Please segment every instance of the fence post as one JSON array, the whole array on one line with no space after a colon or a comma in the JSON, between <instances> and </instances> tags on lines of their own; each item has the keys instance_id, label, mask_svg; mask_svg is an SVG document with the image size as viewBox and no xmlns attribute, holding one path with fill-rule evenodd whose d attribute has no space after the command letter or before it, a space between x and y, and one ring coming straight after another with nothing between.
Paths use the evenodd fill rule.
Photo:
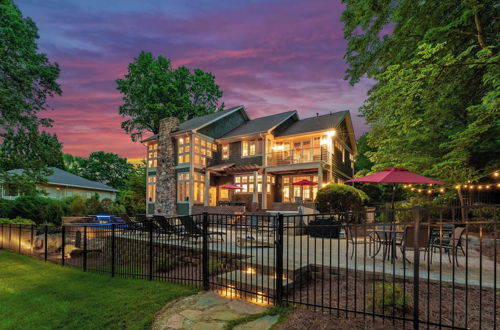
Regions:
<instances>
[{"instance_id":1,"label":"fence post","mask_svg":"<svg viewBox=\"0 0 500 330\"><path fill-rule=\"evenodd\" d=\"M277 216L277 221L276 244L276 281L275 285L276 289L275 294L275 300L277 305L282 305L283 301L283 241L284 223L284 219L283 214L279 213Z\"/></svg>"},{"instance_id":2,"label":"fence post","mask_svg":"<svg viewBox=\"0 0 500 330\"><path fill-rule=\"evenodd\" d=\"M203 290L209 290L209 266L208 235L208 213L203 211L202 224L202 272Z\"/></svg>"},{"instance_id":3,"label":"fence post","mask_svg":"<svg viewBox=\"0 0 500 330\"><path fill-rule=\"evenodd\" d=\"M44 230L44 260L47 261L48 255L48 226L46 223Z\"/></svg>"},{"instance_id":4,"label":"fence post","mask_svg":"<svg viewBox=\"0 0 500 330\"><path fill-rule=\"evenodd\" d=\"M420 255L418 247L419 237L419 231L421 216L421 212L420 207L416 206L413 210L414 220L414 230L413 245L415 246L414 253L414 264L413 295L413 330L419 330L419 273L420 259Z\"/></svg>"},{"instance_id":5,"label":"fence post","mask_svg":"<svg viewBox=\"0 0 500 330\"><path fill-rule=\"evenodd\" d=\"M62 242L61 249L61 262L64 267L65 263L65 226L62 226L61 229L61 238Z\"/></svg>"},{"instance_id":6,"label":"fence post","mask_svg":"<svg viewBox=\"0 0 500 330\"><path fill-rule=\"evenodd\" d=\"M87 226L84 226L83 241L83 258L82 267L84 272L86 272L87 268Z\"/></svg>"},{"instance_id":7,"label":"fence post","mask_svg":"<svg viewBox=\"0 0 500 330\"><path fill-rule=\"evenodd\" d=\"M149 263L148 280L150 280L150 282L153 278L153 224L152 220L153 219L149 220Z\"/></svg>"},{"instance_id":8,"label":"fence post","mask_svg":"<svg viewBox=\"0 0 500 330\"><path fill-rule=\"evenodd\" d=\"M115 275L115 224L112 224L112 228L111 245L111 276L114 277Z\"/></svg>"}]
</instances>

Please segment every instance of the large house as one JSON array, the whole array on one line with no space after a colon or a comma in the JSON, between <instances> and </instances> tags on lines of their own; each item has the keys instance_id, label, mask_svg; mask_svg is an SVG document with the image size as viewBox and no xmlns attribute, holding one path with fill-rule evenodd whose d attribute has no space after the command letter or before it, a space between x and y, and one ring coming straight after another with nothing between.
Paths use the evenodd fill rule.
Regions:
<instances>
[{"instance_id":1,"label":"large house","mask_svg":"<svg viewBox=\"0 0 500 330\"><path fill-rule=\"evenodd\" d=\"M142 141L147 148L147 214L183 215L196 213L220 205L246 205L246 211L257 211L267 209L283 210L294 208L297 202L313 206L318 188L329 182L341 183L353 177L354 160L357 150L349 111L334 112L303 119L299 118L297 111L289 111L251 120L243 105L191 119L180 124L174 117L161 120L159 133ZM316 182L317 186L300 186L292 184L303 179ZM224 189L229 183L241 189Z\"/></svg>"},{"instance_id":2,"label":"large house","mask_svg":"<svg viewBox=\"0 0 500 330\"><path fill-rule=\"evenodd\" d=\"M99 182L89 180L60 169L53 167L49 167L52 173L46 177L47 181L46 183L37 185L37 189L43 191L49 198L56 199L61 199L73 196L81 196L87 198L97 195L100 200L108 198L107 199L115 200L118 190L114 188ZM12 200L20 196L19 191L14 187L5 187L0 184L0 198ZM16 174L20 174L24 171L21 169L10 170L9 172Z\"/></svg>"}]
</instances>

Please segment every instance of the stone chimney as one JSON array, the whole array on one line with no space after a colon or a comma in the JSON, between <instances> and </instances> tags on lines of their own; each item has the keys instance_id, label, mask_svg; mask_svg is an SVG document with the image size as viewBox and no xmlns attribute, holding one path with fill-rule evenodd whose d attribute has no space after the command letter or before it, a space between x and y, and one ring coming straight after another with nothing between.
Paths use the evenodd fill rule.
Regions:
<instances>
[{"instance_id":1,"label":"stone chimney","mask_svg":"<svg viewBox=\"0 0 500 330\"><path fill-rule=\"evenodd\" d=\"M155 214L167 216L176 216L176 160L176 153L174 141L171 135L171 133L179 129L179 120L174 117L168 117L160 120L158 152L157 179L157 200L155 208Z\"/></svg>"}]
</instances>

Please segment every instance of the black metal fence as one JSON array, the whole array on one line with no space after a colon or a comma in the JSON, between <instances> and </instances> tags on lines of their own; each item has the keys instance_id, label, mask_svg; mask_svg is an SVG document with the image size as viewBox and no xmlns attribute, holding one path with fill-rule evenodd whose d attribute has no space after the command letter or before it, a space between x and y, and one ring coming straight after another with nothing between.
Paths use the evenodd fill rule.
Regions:
<instances>
[{"instance_id":1,"label":"black metal fence","mask_svg":"<svg viewBox=\"0 0 500 330\"><path fill-rule=\"evenodd\" d=\"M88 271L103 273L116 276L176 282L213 290L227 297L240 298L264 305L288 303L307 306L312 309L347 317L356 316L390 319L402 327L496 329L500 318L496 305L500 295L498 273L500 267L498 256L500 248L498 242L499 206L488 206L390 210L312 215L286 215L280 214L234 215L206 214L172 218L158 216L154 219L126 225L75 225L56 228L45 226L0 225L0 247Z\"/></svg>"}]
</instances>

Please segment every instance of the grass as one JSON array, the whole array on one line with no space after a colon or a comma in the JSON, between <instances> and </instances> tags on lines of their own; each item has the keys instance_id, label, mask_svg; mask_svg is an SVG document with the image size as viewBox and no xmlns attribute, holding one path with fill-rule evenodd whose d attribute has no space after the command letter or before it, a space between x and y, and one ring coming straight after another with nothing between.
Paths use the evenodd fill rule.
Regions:
<instances>
[{"instance_id":1,"label":"grass","mask_svg":"<svg viewBox=\"0 0 500 330\"><path fill-rule=\"evenodd\" d=\"M66 329L124 329L140 329L149 328L157 311L168 302L179 297L195 293L195 288L160 282L115 278L109 276L82 272L81 270L69 267L63 267L31 258L0 250L0 329L51 329L55 328Z\"/></svg>"},{"instance_id":2,"label":"grass","mask_svg":"<svg viewBox=\"0 0 500 330\"><path fill-rule=\"evenodd\" d=\"M237 325L245 324L250 322L261 318L265 316L271 316L278 315L278 319L271 329L276 329L278 325L282 323L293 309L289 304L284 306L274 306L267 309L263 312L258 314L249 315L241 318L229 321L225 326L223 330L230 330L234 329Z\"/></svg>"}]
</instances>

